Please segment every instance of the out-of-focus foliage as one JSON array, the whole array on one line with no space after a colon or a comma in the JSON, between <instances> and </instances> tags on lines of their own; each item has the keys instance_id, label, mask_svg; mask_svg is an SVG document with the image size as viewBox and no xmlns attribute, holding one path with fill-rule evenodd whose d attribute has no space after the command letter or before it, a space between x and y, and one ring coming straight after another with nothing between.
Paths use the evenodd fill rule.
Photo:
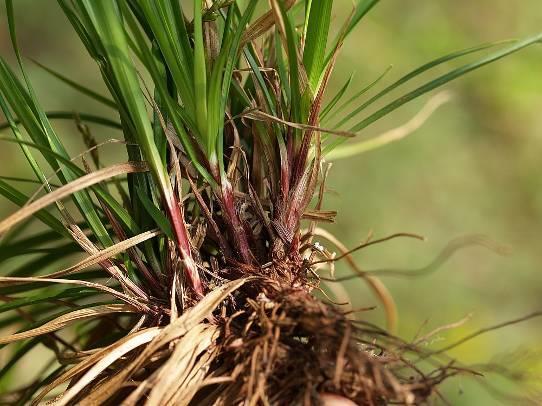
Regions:
<instances>
[{"instance_id":1,"label":"out-of-focus foliage","mask_svg":"<svg viewBox=\"0 0 542 406\"><path fill-rule=\"evenodd\" d=\"M461 327L440 335L441 340L452 340L485 326L518 316L541 306L542 283L539 270L542 263L542 244L539 237L542 224L542 185L539 162L542 149L542 90L540 50L534 47L448 86L456 96L415 134L400 142L360 156L338 161L331 170L326 208L339 210L338 222L330 228L350 246L356 245L372 229L378 236L398 231L417 232L429 238L425 244L414 240L396 241L356 254L364 269L375 269L391 263L401 268L417 268L431 261L451 238L468 233L484 233L496 240L511 245L512 254L504 258L477 247L464 249L430 276L418 279L385 279L400 305L400 335L410 339L421 327L426 331L473 313L471 320ZM357 72L350 86L360 90L393 64L393 68L384 79L388 83L437 55L494 40L522 37L539 31L542 24L539 0L483 0L458 2L453 0L383 0L351 36L344 46L330 94L339 89L353 69ZM63 72L99 91L98 72L79 45L79 41L53 1L17 0L18 18L19 41L26 55ZM483 336L455 350L453 354L466 363L481 363L511 359L503 353L520 351L512 357L520 368L542 372L534 356L528 358L530 365L521 365L521 354L536 352L541 338L541 322L537 320ZM84 109L89 102L32 64L26 63L39 95L49 103L48 109ZM478 386L460 379L447 384L446 391L453 404L496 404L495 400ZM15 145L3 145L0 154L4 176L25 176L29 170ZM368 137L404 122L424 104L422 99L365 131ZM353 281L346 286L358 306L372 305L374 301L361 282ZM73 154L84 148L72 123L57 124L60 132L73 133L73 141L66 138ZM111 145L104 148L104 157L114 163L122 147ZM350 10L350 1L344 0L344 6L334 9L335 20L341 21ZM1 55L10 55L9 38L0 37ZM1 203L0 218L13 211L14 207ZM384 320L378 308L371 316L374 321ZM105 140L109 133L95 131L95 136ZM1 265L13 269L18 265L16 260ZM36 185L22 185L22 191L33 191ZM339 264L337 272L347 272ZM102 107L92 104L94 112Z\"/></svg>"},{"instance_id":2,"label":"out-of-focus foliage","mask_svg":"<svg viewBox=\"0 0 542 406\"><path fill-rule=\"evenodd\" d=\"M416 268L428 264L451 238L468 233L483 233L511 247L511 255L502 258L478 247L464 249L430 276L419 279L384 278L399 303L401 336L412 337L426 320L425 330L460 319L473 312L472 319L463 326L440 336L444 341L456 338L485 326L524 314L541 307L542 283L540 272L542 253L539 235L542 224L542 176L539 157L542 150L542 81L539 74L542 62L536 47L447 86L455 95L453 100L438 111L417 133L402 141L364 155L336 162L331 172L329 185L335 192L326 204L339 211L338 222L331 228L351 246L358 243L371 230L380 235L395 231L419 232L428 238L428 242L398 241L356 255L364 269L377 269L392 262L399 268ZM385 1L381 3L346 45L338 69L348 74L353 66L358 70L352 86L367 84L393 63L388 81L437 54L493 40L519 37L538 30L542 23L542 12L537 0L517 2L488 0L466 1L435 1ZM480 337L452 352L466 362L479 363L510 358L507 352L540 352L541 320L536 320ZM464 380L456 380L446 386L452 404L500 404L479 387ZM527 367L515 354L519 368L531 368L538 382L542 373L540 357L530 356ZM363 299L362 282L351 282L348 288L361 306L372 303L370 297ZM403 123L422 105L422 101L392 116L395 125ZM389 120L383 125L369 130L366 135L375 135L394 126Z\"/></svg>"}]
</instances>

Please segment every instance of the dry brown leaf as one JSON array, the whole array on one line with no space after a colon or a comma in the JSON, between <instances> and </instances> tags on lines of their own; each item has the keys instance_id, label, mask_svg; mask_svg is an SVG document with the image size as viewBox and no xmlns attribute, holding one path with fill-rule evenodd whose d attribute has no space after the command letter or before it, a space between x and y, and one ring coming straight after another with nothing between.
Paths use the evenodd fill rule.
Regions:
<instances>
[{"instance_id":1,"label":"dry brown leaf","mask_svg":"<svg viewBox=\"0 0 542 406\"><path fill-rule=\"evenodd\" d=\"M270 121L278 123L297 129L305 131L317 131L322 133L326 133L350 138L358 135L352 132L340 130L328 129L317 126L292 122L282 119L259 110L252 110L242 116L246 118L259 121L268 122Z\"/></svg>"},{"instance_id":2,"label":"dry brown leaf","mask_svg":"<svg viewBox=\"0 0 542 406\"><path fill-rule=\"evenodd\" d=\"M365 274L357 265L350 254L346 246L331 233L323 229L316 227L313 232L314 234L326 239L336 246L341 252L348 264L356 273L362 277L380 300L385 310L388 329L390 332L394 332L397 327L397 307L392 296L384 284L376 277Z\"/></svg>"},{"instance_id":3,"label":"dry brown leaf","mask_svg":"<svg viewBox=\"0 0 542 406\"><path fill-rule=\"evenodd\" d=\"M117 313L129 313L136 312L136 309L132 306L124 304L114 304L110 305L103 305L74 311L58 317L50 321L39 327L19 333L12 334L4 337L0 337L0 345L42 335L59 330L77 321L100 317L108 314Z\"/></svg>"},{"instance_id":4,"label":"dry brown leaf","mask_svg":"<svg viewBox=\"0 0 542 406\"><path fill-rule=\"evenodd\" d=\"M275 25L275 17L274 12L270 10L264 14L251 24L245 31L242 37L241 42L241 48L247 43L253 41L262 35L271 28ZM295 4L296 0L286 0L283 5L284 9L288 10Z\"/></svg>"},{"instance_id":5,"label":"dry brown leaf","mask_svg":"<svg viewBox=\"0 0 542 406\"><path fill-rule=\"evenodd\" d=\"M72 386L69 389L56 404L56 406L64 406L97 377L102 372L112 364L127 353L140 346L149 342L153 339L160 333L160 329L148 329L136 334L132 335L129 339L125 341L120 345L116 346L116 348L109 351L80 379Z\"/></svg>"},{"instance_id":6,"label":"dry brown leaf","mask_svg":"<svg viewBox=\"0 0 542 406\"><path fill-rule=\"evenodd\" d=\"M143 172L148 171L148 165L144 162L128 162L126 163L114 165L83 176L63 186L33 202L21 208L10 216L0 222L0 236L13 226L51 204L79 191L101 182L107 179L120 175L137 172Z\"/></svg>"},{"instance_id":7,"label":"dry brown leaf","mask_svg":"<svg viewBox=\"0 0 542 406\"><path fill-rule=\"evenodd\" d=\"M56 278L69 275L99 263L143 242L162 234L161 230L156 229L144 232L99 251L85 258L81 261L74 265L57 272L37 277L41 278Z\"/></svg>"},{"instance_id":8,"label":"dry brown leaf","mask_svg":"<svg viewBox=\"0 0 542 406\"><path fill-rule=\"evenodd\" d=\"M188 379L184 381L184 385L178 389L174 396L165 406L176 406L184 404L189 405L194 396L201 388L204 383L206 377L211 363L216 355L208 351L202 354L195 365L193 366L191 375Z\"/></svg>"},{"instance_id":9,"label":"dry brown leaf","mask_svg":"<svg viewBox=\"0 0 542 406\"><path fill-rule=\"evenodd\" d=\"M160 332L160 328L156 327L150 328L138 331L120 339L111 345L101 349L61 375L43 389L33 400L32 405L36 405L40 403L43 398L51 391L60 385L75 377L94 365L110 353L115 352L118 348L123 346L127 342L133 340L142 335L149 337L153 337Z\"/></svg>"},{"instance_id":10,"label":"dry brown leaf","mask_svg":"<svg viewBox=\"0 0 542 406\"><path fill-rule=\"evenodd\" d=\"M140 298L147 299L147 294L133 281L129 278L126 271L124 272L112 261L106 258L98 263L112 276L119 281L125 293L131 293ZM69 226L69 230L74 239L85 251L91 255L99 254L100 250L72 220ZM57 274L55 275L46 275L42 277L57 277L63 274Z\"/></svg>"},{"instance_id":11,"label":"dry brown leaf","mask_svg":"<svg viewBox=\"0 0 542 406\"><path fill-rule=\"evenodd\" d=\"M102 404L114 394L122 384L128 380L155 352L165 345L183 336L210 315L223 300L230 294L236 290L249 280L255 278L244 278L235 281L229 282L215 289L201 299L195 306L191 308L179 317L172 323L164 327L159 334L151 341L134 361L124 367L124 369L102 384L97 386L84 400L88 404Z\"/></svg>"},{"instance_id":12,"label":"dry brown leaf","mask_svg":"<svg viewBox=\"0 0 542 406\"><path fill-rule=\"evenodd\" d=\"M178 396L178 392L183 393L183 399L175 403L179 405L187 404L195 393L193 385L190 391L185 382L198 372L194 365L201 353L207 350L214 341L217 335L218 329L214 326L200 324L191 330L177 342L173 352L161 368L159 373L156 378L156 382L148 396L146 402L146 406L159 406L167 404L173 397ZM199 385L195 386L196 392Z\"/></svg>"}]
</instances>

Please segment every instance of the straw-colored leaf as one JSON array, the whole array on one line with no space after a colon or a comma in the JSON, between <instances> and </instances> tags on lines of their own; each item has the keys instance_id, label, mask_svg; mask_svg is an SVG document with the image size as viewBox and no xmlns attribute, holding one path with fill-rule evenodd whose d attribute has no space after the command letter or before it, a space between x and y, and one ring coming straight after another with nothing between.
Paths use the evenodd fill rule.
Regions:
<instances>
[{"instance_id":1,"label":"straw-colored leaf","mask_svg":"<svg viewBox=\"0 0 542 406\"><path fill-rule=\"evenodd\" d=\"M189 331L194 328L214 311L219 304L230 294L239 288L251 278L245 278L227 283L218 288L216 288L200 300L197 304L175 320L175 321L163 328L160 333L151 341L133 362L126 366L117 374L113 376L107 381L97 388L87 396L86 401L90 404L102 404L133 374L158 350L165 345L183 336Z\"/></svg>"},{"instance_id":2,"label":"straw-colored leaf","mask_svg":"<svg viewBox=\"0 0 542 406\"><path fill-rule=\"evenodd\" d=\"M244 32L241 40L242 46L249 42L253 41L263 34L269 30L275 25L276 21L274 13L272 9L264 14L252 23ZM288 10L295 4L296 0L284 0L284 9Z\"/></svg>"},{"instance_id":3,"label":"straw-colored leaf","mask_svg":"<svg viewBox=\"0 0 542 406\"><path fill-rule=\"evenodd\" d=\"M341 241L332 234L326 230L316 227L313 232L316 235L326 239L336 246L344 257L348 264L367 284L383 305L386 315L388 330L393 333L396 330L398 317L397 307L392 295L386 287L377 277L365 274L358 266L352 257L347 248Z\"/></svg>"},{"instance_id":4,"label":"straw-colored leaf","mask_svg":"<svg viewBox=\"0 0 542 406\"><path fill-rule=\"evenodd\" d=\"M0 345L5 344L38 336L53 332L63 328L78 321L96 318L115 313L131 313L136 312L136 309L132 306L124 304L113 304L111 305L105 305L89 308L76 310L52 320L37 328L22 332L0 337Z\"/></svg>"},{"instance_id":5,"label":"straw-colored leaf","mask_svg":"<svg viewBox=\"0 0 542 406\"><path fill-rule=\"evenodd\" d=\"M433 114L438 108L449 101L451 97L448 92L441 92L431 98L418 113L407 122L401 126L385 132L377 136L367 140L363 140L350 144L340 146L330 152L326 157L329 160L334 160L351 157L375 149L379 148L393 142L398 141L417 131Z\"/></svg>"},{"instance_id":6,"label":"straw-colored leaf","mask_svg":"<svg viewBox=\"0 0 542 406\"><path fill-rule=\"evenodd\" d=\"M129 351L128 348L137 348L136 344L142 345L152 340L160 332L160 328L156 327L152 327L131 334L118 340L113 344L101 349L88 357L61 375L43 389L34 399L32 404L36 405L52 390L58 386L77 376L98 363L110 354L124 354Z\"/></svg>"},{"instance_id":7,"label":"straw-colored leaf","mask_svg":"<svg viewBox=\"0 0 542 406\"><path fill-rule=\"evenodd\" d=\"M153 339L160 333L160 329L148 329L136 334L130 336L126 341L107 352L89 371L68 390L56 404L58 406L64 406L86 386L90 383L103 371L120 358L129 352L138 347L149 342Z\"/></svg>"},{"instance_id":8,"label":"straw-colored leaf","mask_svg":"<svg viewBox=\"0 0 542 406\"><path fill-rule=\"evenodd\" d=\"M87 257L76 264L57 272L38 277L40 278L56 278L65 276L87 268L97 264L131 248L143 242L162 234L160 230L155 229L141 233L133 237L129 238L97 252Z\"/></svg>"},{"instance_id":9,"label":"straw-colored leaf","mask_svg":"<svg viewBox=\"0 0 542 406\"><path fill-rule=\"evenodd\" d=\"M126 162L128 163L118 164L102 169L81 177L63 186L35 201L27 205L5 219L0 224L0 236L13 226L51 204L58 201L79 191L116 176L131 173L142 172L149 171L145 162Z\"/></svg>"},{"instance_id":10,"label":"straw-colored leaf","mask_svg":"<svg viewBox=\"0 0 542 406\"><path fill-rule=\"evenodd\" d=\"M177 342L174 350L169 358L161 368L159 374L157 375L155 384L150 392L146 401L146 406L159 406L168 404L174 396L179 396L179 392L184 392L184 399L177 404L188 404L199 387L199 383L203 377L199 380L189 379L199 372L194 366L202 353L207 350L217 336L218 330L216 326L208 326L200 324L191 330Z\"/></svg>"}]
</instances>

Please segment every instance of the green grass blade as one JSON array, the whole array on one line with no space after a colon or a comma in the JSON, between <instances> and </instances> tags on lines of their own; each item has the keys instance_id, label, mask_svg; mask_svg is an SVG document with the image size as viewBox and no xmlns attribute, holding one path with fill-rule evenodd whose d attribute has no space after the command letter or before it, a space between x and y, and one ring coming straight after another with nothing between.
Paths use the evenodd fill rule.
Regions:
<instances>
[{"instance_id":1,"label":"green grass blade","mask_svg":"<svg viewBox=\"0 0 542 406\"><path fill-rule=\"evenodd\" d=\"M212 131L216 131L217 135L215 143L219 161L220 173L224 176L223 149L224 118L226 114L226 109L230 99L230 91L233 72L240 55L240 47L242 35L256 7L257 0L251 0L237 24L235 29L227 30L224 35L222 47L218 58L213 69L213 75L211 83L209 100L210 106L209 111L215 113L208 116L212 126ZM229 11L225 26L230 27L234 25L231 22L235 13L233 6Z\"/></svg>"},{"instance_id":2,"label":"green grass blade","mask_svg":"<svg viewBox=\"0 0 542 406\"><path fill-rule=\"evenodd\" d=\"M185 128L185 124L188 128L196 128L195 122L190 120L189 114L170 97L166 85L161 79L160 70L152 53L148 46L145 42L132 16L127 11L124 16L126 22L130 29L133 36L132 49L139 59L145 66L153 79L155 89L160 95L160 100L165 111L165 115L170 119L177 135L181 141L192 163L198 171L210 184L214 184L214 180L207 170L204 164L201 163L197 153L197 149Z\"/></svg>"},{"instance_id":3,"label":"green grass blade","mask_svg":"<svg viewBox=\"0 0 542 406\"><path fill-rule=\"evenodd\" d=\"M136 130L136 138L156 180L165 198L170 200L171 186L167 171L154 142L154 135L145 105L143 93L139 83L134 65L130 58L128 44L121 19L113 1L102 2L82 1L86 8L104 45L106 55L116 79L120 91Z\"/></svg>"},{"instance_id":4,"label":"green grass blade","mask_svg":"<svg viewBox=\"0 0 542 406\"><path fill-rule=\"evenodd\" d=\"M308 3L308 18L306 26L306 31L305 44L303 56L303 63L306 70L308 81L313 95L317 93L321 77L326 65L326 48L330 25L333 0L320 0L312 6L312 1Z\"/></svg>"},{"instance_id":5,"label":"green grass blade","mask_svg":"<svg viewBox=\"0 0 542 406\"><path fill-rule=\"evenodd\" d=\"M342 126L359 113L383 97L404 84L426 72L436 67L445 63L467 55L475 53L503 44L503 40L499 42L489 43L457 51L451 53L433 60L413 70L379 92L343 118L336 126ZM380 80L381 77L377 79Z\"/></svg>"},{"instance_id":6,"label":"green grass blade","mask_svg":"<svg viewBox=\"0 0 542 406\"><path fill-rule=\"evenodd\" d=\"M360 131L384 116L406 103L453 80L466 74L521 50L529 46L542 42L542 33L520 41L515 44L504 49L496 52L476 62L467 64L455 69L450 72L430 81L414 90L395 100L352 127L350 130L355 132Z\"/></svg>"},{"instance_id":7,"label":"green grass blade","mask_svg":"<svg viewBox=\"0 0 542 406\"><path fill-rule=\"evenodd\" d=\"M24 307L46 302L50 302L52 303L58 300L67 299L72 299L77 300L99 295L98 292L82 288L71 288L55 294L49 290L47 293L30 296L24 296L0 305L0 313L2 313Z\"/></svg>"},{"instance_id":8,"label":"green grass blade","mask_svg":"<svg viewBox=\"0 0 542 406\"><path fill-rule=\"evenodd\" d=\"M171 0L160 0L152 1L140 0L135 2L140 8L146 22L150 27L180 95L184 107L190 116L195 117L195 103L196 99L195 95L193 75L194 59L193 51L187 45L189 40L185 28L183 31L184 21L174 21L175 18L180 18L179 14L179 10L174 11ZM186 37L179 39L179 35Z\"/></svg>"},{"instance_id":9,"label":"green grass blade","mask_svg":"<svg viewBox=\"0 0 542 406\"><path fill-rule=\"evenodd\" d=\"M10 127L15 137L16 141L21 141L19 144L24 154L34 173L39 180L41 184L47 184L45 175L27 146L22 141L24 141L23 137L18 128L16 120L11 114L10 110L1 94L0 95L0 107L4 114L7 120L7 126Z\"/></svg>"},{"instance_id":10,"label":"green grass blade","mask_svg":"<svg viewBox=\"0 0 542 406\"><path fill-rule=\"evenodd\" d=\"M8 258L12 255L12 251L18 252L23 252L26 247L31 247L33 248L38 247L46 243L52 243L56 242L64 236L53 230L47 230L45 231L18 239L15 241L6 242L5 238L0 245L0 260Z\"/></svg>"},{"instance_id":11,"label":"green grass blade","mask_svg":"<svg viewBox=\"0 0 542 406\"><path fill-rule=\"evenodd\" d=\"M473 63L466 64L434 79L400 97L378 110L349 129L352 132L359 132L378 120L405 104L449 82L466 74L521 50L529 46L542 42L542 33L541 33L516 42L512 45L494 53ZM399 80L371 99L370 102L384 93L386 93L432 67L452 59L496 45L494 44L489 44L454 53L438 59L429 63L410 73ZM345 141L345 139L335 139L324 148L324 153L328 153L338 145ZM364 106L370 104L368 101Z\"/></svg>"},{"instance_id":12,"label":"green grass blade","mask_svg":"<svg viewBox=\"0 0 542 406\"><path fill-rule=\"evenodd\" d=\"M302 112L302 99L303 89L301 88L300 71L300 64L297 45L297 37L293 23L283 7L282 3L279 2L279 10L285 26L285 38L288 57L290 78L290 88L291 102L290 106L292 113L292 118L294 122L301 123L305 122ZM298 135L299 131L295 131Z\"/></svg>"},{"instance_id":13,"label":"green grass blade","mask_svg":"<svg viewBox=\"0 0 542 406\"><path fill-rule=\"evenodd\" d=\"M67 120L74 121L78 119L82 122L96 124L111 128L117 130L122 129L121 124L117 121L104 117L92 114L86 113L81 113L70 111L45 111L45 114L49 120ZM0 123L0 131L10 127L10 122ZM13 122L16 126L21 123L19 119L13 117Z\"/></svg>"},{"instance_id":14,"label":"green grass blade","mask_svg":"<svg viewBox=\"0 0 542 406\"><path fill-rule=\"evenodd\" d=\"M289 81L288 70L286 62L284 59L282 43L280 37L280 35L277 29L275 29L274 37L275 51L276 63L279 76L280 82L285 104L286 106L290 102L291 96Z\"/></svg>"},{"instance_id":15,"label":"green grass blade","mask_svg":"<svg viewBox=\"0 0 542 406\"><path fill-rule=\"evenodd\" d=\"M141 190L137 195L141 202L143 206L148 213L153 219L162 232L169 238L173 240L174 238L173 232L170 224L167 218L145 193Z\"/></svg>"},{"instance_id":16,"label":"green grass blade","mask_svg":"<svg viewBox=\"0 0 542 406\"><path fill-rule=\"evenodd\" d=\"M194 19L193 23L194 29L194 50L193 73L195 100L195 114L199 135L205 140L207 147L207 156L212 157L216 144L216 134L210 134L208 131L207 112L208 108L207 103L207 71L205 57L202 21L202 0L193 0L194 8Z\"/></svg>"},{"instance_id":17,"label":"green grass blade","mask_svg":"<svg viewBox=\"0 0 542 406\"><path fill-rule=\"evenodd\" d=\"M337 104L342 98L350 86L352 82L354 75L352 74L346 81L343 86L339 89L335 95L325 106L320 113L320 121L324 122L328 114L332 111Z\"/></svg>"},{"instance_id":18,"label":"green grass blade","mask_svg":"<svg viewBox=\"0 0 542 406\"><path fill-rule=\"evenodd\" d=\"M19 66L24 78L27 88L28 93L24 98L32 108L34 115L33 119L27 116L27 124L30 120L38 128L40 135L34 134L43 144L47 143L52 150L67 157L67 153L63 145L51 126L45 114L41 108L38 102L29 79L26 74L18 46L15 27L13 4L11 0L6 0L6 5L10 35ZM90 198L86 192L83 191L73 195L80 212L89 224L93 232L102 245L107 246L112 244L112 240L100 219ZM75 179L73 172L54 162L52 165L53 169L60 169L64 178L63 181L68 182ZM1 85L3 91L8 90L10 86L4 81ZM21 86L14 86L14 90L21 90ZM15 78L11 77L11 83L16 82ZM11 107L14 108L14 103L11 103ZM19 115L20 120L24 118ZM37 130L33 126L32 130Z\"/></svg>"}]
</instances>

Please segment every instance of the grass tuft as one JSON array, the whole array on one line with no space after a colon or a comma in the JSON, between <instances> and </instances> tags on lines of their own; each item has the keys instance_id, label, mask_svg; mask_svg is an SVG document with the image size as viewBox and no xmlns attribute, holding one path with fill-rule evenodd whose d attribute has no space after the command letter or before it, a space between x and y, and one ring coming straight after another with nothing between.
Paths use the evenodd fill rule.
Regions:
<instances>
[{"instance_id":1,"label":"grass tuft","mask_svg":"<svg viewBox=\"0 0 542 406\"><path fill-rule=\"evenodd\" d=\"M21 405L55 399L57 405L102 404L314 404L332 395L348 397L358 404L417 403L426 401L442 381L454 375L475 373L446 363L418 343L406 343L392 335L397 316L394 300L377 276L361 271L340 241L317 225L335 220L335 211L323 208L327 160L360 154L400 139L417 129L448 96L440 92L406 125L368 140L343 143L405 104L459 77L541 41L542 33L519 41L481 45L437 58L368 97L368 92L379 86L388 70L365 88L351 94L351 77L326 103L328 83L343 43L379 0L360 0L334 40L330 38L334 0L271 0L263 11L258 1L94 0L58 0L58 4L85 50L96 63L109 94L103 96L71 79L68 72L56 72L36 62L56 79L105 106L117 116L112 120L91 112L46 111L34 91L18 45L13 1L5 0L7 23L17 62L13 68L0 56L0 106L7 120L0 129L12 131L0 140L18 144L34 178L0 177L0 195L21 207L0 222L0 259L22 257L22 267L0 275L0 329L18 330L0 337L0 346L23 341L0 370L0 377L6 376L36 346L46 346L53 359L29 386L8 391L0 400ZM386 311L389 331L365 323L329 300L316 298L326 271L333 273L335 261L344 259L368 285ZM69 134L58 134L51 122L58 119L74 121L89 149L72 158L64 144ZM489 54L411 88L414 79L440 65L485 51ZM99 153L105 144L114 142L126 148L125 159L104 168ZM118 131L117 140L100 140L91 133L96 124ZM403 90L400 96L368 115L367 109L394 90ZM398 237L419 237L406 232L379 239L369 238L355 250ZM12 181L40 185L33 197L18 191ZM58 265L76 252L86 256L67 267ZM313 241L315 235L326 239L341 255ZM423 372L417 364L427 358L433 362L432 372Z\"/></svg>"}]
</instances>

